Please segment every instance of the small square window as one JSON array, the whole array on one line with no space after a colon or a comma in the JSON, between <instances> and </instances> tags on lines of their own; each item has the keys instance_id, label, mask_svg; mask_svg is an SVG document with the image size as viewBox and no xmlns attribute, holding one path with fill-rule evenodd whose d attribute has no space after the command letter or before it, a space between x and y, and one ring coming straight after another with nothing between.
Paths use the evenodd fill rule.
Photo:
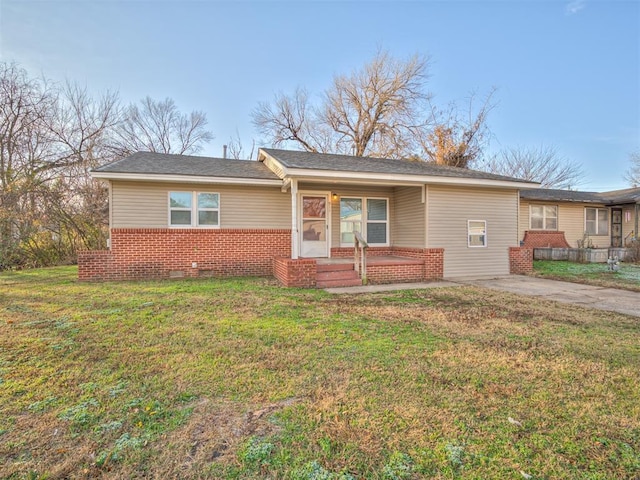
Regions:
<instances>
[{"instance_id":1,"label":"small square window","mask_svg":"<svg viewBox=\"0 0 640 480\"><path fill-rule=\"evenodd\" d=\"M482 220L468 220L468 247L472 248L483 247L487 247L487 236L486 221Z\"/></svg>"}]
</instances>

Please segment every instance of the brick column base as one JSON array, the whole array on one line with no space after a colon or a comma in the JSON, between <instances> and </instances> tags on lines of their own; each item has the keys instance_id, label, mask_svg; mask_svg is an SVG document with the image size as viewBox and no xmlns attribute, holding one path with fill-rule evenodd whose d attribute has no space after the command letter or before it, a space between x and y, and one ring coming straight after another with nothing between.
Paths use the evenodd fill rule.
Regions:
<instances>
[{"instance_id":1,"label":"brick column base","mask_svg":"<svg viewBox=\"0 0 640 480\"><path fill-rule=\"evenodd\" d=\"M525 274L533 272L533 249L525 247L509 247L509 253L510 273L515 274Z\"/></svg>"},{"instance_id":2,"label":"brick column base","mask_svg":"<svg viewBox=\"0 0 640 480\"><path fill-rule=\"evenodd\" d=\"M287 287L314 288L316 285L317 265L315 259L293 259L281 257L276 257L273 262L273 275L281 284Z\"/></svg>"}]
</instances>

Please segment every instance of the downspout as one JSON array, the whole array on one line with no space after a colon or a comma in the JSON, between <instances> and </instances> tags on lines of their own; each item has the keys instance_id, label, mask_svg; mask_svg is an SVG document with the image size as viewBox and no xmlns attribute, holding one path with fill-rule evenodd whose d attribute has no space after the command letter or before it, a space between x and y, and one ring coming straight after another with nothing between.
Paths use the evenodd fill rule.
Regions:
<instances>
[{"instance_id":1,"label":"downspout","mask_svg":"<svg viewBox=\"0 0 640 480\"><path fill-rule=\"evenodd\" d=\"M299 255L298 223L298 203L297 199L298 191L298 183L297 179L291 179L291 203L292 209L291 213L292 219L291 242L292 240L291 251L291 259L298 259Z\"/></svg>"},{"instance_id":2,"label":"downspout","mask_svg":"<svg viewBox=\"0 0 640 480\"><path fill-rule=\"evenodd\" d=\"M634 233L636 239L637 241L639 237L638 234L638 216L640 213L640 203L636 203L636 221Z\"/></svg>"},{"instance_id":3,"label":"downspout","mask_svg":"<svg viewBox=\"0 0 640 480\"><path fill-rule=\"evenodd\" d=\"M106 242L107 249L111 250L111 233L113 226L113 197L112 180L107 180L108 196L108 234Z\"/></svg>"}]
</instances>

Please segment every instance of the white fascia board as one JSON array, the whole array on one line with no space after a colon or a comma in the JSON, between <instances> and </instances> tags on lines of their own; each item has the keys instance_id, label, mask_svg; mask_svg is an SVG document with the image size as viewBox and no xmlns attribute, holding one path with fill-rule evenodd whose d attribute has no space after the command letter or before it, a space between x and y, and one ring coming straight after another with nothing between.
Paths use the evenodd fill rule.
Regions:
<instances>
[{"instance_id":1,"label":"white fascia board","mask_svg":"<svg viewBox=\"0 0 640 480\"><path fill-rule=\"evenodd\" d=\"M170 174L150 174L128 173L104 172L91 172L92 177L98 179L140 181L151 181L181 183L202 183L225 184L237 185L282 186L282 180L257 179L253 178L223 177L201 176L194 176Z\"/></svg>"},{"instance_id":2,"label":"white fascia board","mask_svg":"<svg viewBox=\"0 0 640 480\"><path fill-rule=\"evenodd\" d=\"M466 186L493 187L524 189L540 188L540 184L534 183L503 180L432 176L420 175L388 174L361 172L317 171L310 172L306 169L287 169L287 176L295 177L300 181L328 181L334 183L404 185L436 184Z\"/></svg>"}]
</instances>

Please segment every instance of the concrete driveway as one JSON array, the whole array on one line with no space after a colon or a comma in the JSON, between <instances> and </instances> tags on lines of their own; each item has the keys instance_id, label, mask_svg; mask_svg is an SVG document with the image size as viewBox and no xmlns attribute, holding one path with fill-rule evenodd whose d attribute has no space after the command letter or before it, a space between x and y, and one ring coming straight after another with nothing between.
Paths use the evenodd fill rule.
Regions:
<instances>
[{"instance_id":1,"label":"concrete driveway","mask_svg":"<svg viewBox=\"0 0 640 480\"><path fill-rule=\"evenodd\" d=\"M517 275L510 275L505 277L467 279L460 281L456 278L456 283L461 283L536 297L603 310L615 312L640 317L640 293L617 289L600 287L560 281Z\"/></svg>"},{"instance_id":2,"label":"concrete driveway","mask_svg":"<svg viewBox=\"0 0 640 480\"><path fill-rule=\"evenodd\" d=\"M335 288L325 289L332 293L361 293L411 289L449 287L460 285L471 285L556 301L563 303L579 305L586 307L609 311L640 317L640 293L617 289L599 287L519 275L510 275L501 277L465 278L448 279L444 281L436 282Z\"/></svg>"}]
</instances>

